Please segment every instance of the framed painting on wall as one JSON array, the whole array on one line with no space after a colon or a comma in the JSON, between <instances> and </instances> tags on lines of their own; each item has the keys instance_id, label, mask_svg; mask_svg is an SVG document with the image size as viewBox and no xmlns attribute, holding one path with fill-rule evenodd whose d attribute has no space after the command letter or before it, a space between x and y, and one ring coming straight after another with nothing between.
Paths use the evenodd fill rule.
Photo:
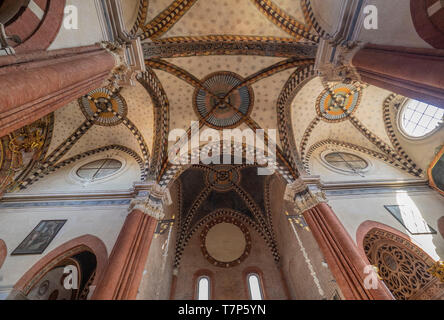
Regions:
<instances>
[{"instance_id":1,"label":"framed painting on wall","mask_svg":"<svg viewBox=\"0 0 444 320\"><path fill-rule=\"evenodd\" d=\"M68 220L42 220L20 244L10 255L24 255L39 254L43 253L48 246L66 222Z\"/></svg>"}]
</instances>

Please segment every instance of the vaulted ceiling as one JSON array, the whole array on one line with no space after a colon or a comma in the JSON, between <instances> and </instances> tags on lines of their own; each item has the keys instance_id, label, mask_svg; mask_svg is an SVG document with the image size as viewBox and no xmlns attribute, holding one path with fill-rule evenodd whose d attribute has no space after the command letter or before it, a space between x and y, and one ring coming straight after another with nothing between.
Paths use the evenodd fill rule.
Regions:
<instances>
[{"instance_id":1,"label":"vaulted ceiling","mask_svg":"<svg viewBox=\"0 0 444 320\"><path fill-rule=\"evenodd\" d=\"M55 112L52 131L44 145L38 147L40 160L27 169L26 174L14 173L14 186L23 188L53 171L58 165L91 151L109 147L123 148L137 159L143 169L142 178L149 176L159 179L169 168L166 158L169 132L174 129L189 129L192 121L200 120L202 129L209 127L220 129L226 127L276 129L279 134L277 141L281 163L289 166L294 178L305 169L311 150L321 143L343 144L353 148L358 147L368 153L415 176L421 174L398 145L395 138L387 129L385 106L391 103L391 93L386 90L358 83L345 84L335 83L323 83L313 70L314 61L319 38L309 19L305 1L285 0L165 0L124 1L124 11L128 21L135 20L133 29L141 36L147 69L146 73L139 76L134 86L122 88L115 92L102 88L76 100ZM8 163L1 160L2 177L7 176ZM344 98L345 103L330 107L331 101L335 102Z\"/></svg>"}]
</instances>

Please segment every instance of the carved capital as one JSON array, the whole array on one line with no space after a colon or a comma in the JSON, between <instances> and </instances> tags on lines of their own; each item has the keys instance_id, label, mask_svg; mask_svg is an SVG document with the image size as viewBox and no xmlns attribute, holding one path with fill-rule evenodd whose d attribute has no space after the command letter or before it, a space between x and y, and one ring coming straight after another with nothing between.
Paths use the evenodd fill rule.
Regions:
<instances>
[{"instance_id":1,"label":"carved capital","mask_svg":"<svg viewBox=\"0 0 444 320\"><path fill-rule=\"evenodd\" d=\"M327 202L327 200L324 192L319 189L314 190L310 190L300 178L293 183L288 185L284 195L284 199L291 202L294 207L294 214L299 215L308 210L323 202Z\"/></svg>"},{"instance_id":2,"label":"carved capital","mask_svg":"<svg viewBox=\"0 0 444 320\"><path fill-rule=\"evenodd\" d=\"M322 40L320 43L316 60L315 68L318 72L320 77L322 77L324 81L331 82L351 83L353 81L360 81L360 77L356 70L352 64L352 60L354 56L361 48L362 44L355 42L349 42L341 44L335 44L334 42L330 42L326 40Z\"/></svg>"},{"instance_id":3,"label":"carved capital","mask_svg":"<svg viewBox=\"0 0 444 320\"><path fill-rule=\"evenodd\" d=\"M172 203L170 193L168 188L164 188L160 187L157 183L153 183L149 190L142 193L136 198L132 200L128 211L139 210L148 215L158 220L163 219L165 215L164 212L164 205L168 206Z\"/></svg>"},{"instance_id":4,"label":"carved capital","mask_svg":"<svg viewBox=\"0 0 444 320\"><path fill-rule=\"evenodd\" d=\"M140 39L135 39L127 43L113 42L102 42L101 46L114 56L116 62L114 68L111 72L110 77L108 80L107 86L111 88L115 88L133 86L136 78L139 74L146 71Z\"/></svg>"}]
</instances>

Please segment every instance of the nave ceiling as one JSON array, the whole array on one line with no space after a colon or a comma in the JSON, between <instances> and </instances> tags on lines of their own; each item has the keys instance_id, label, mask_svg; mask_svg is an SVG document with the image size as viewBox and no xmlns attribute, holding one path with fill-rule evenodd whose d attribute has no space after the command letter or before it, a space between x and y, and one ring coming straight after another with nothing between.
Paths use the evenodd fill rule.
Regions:
<instances>
[{"instance_id":1,"label":"nave ceiling","mask_svg":"<svg viewBox=\"0 0 444 320\"><path fill-rule=\"evenodd\" d=\"M189 130L191 122L200 120L201 130L210 127L218 129L227 128L277 129L278 133L277 146L282 161L292 168L293 178L309 169L310 154L321 144L340 145L363 152L398 168L414 177L422 176L428 163L423 159L412 159L399 144L399 136L389 130L393 117L388 122L386 106L403 97L392 98L389 91L359 83L323 83L313 70L318 37L308 17L306 1L274 0L211 1L207 0L146 1L125 1L124 13L141 36L147 70L132 86L118 89L114 92L104 88L96 90L56 111L52 116L51 134L45 136L44 147L39 145L25 154L35 153L36 160L29 164L23 164L20 172L11 171L7 141L2 146L1 175L5 191L23 189L52 172L59 164L76 160L102 148L123 148L141 165L141 179L154 178L161 179L169 167L166 157L168 149L173 145L167 141L169 131L175 129ZM226 111L212 99L214 95L225 97L230 92ZM215 106L218 112L213 119L204 119L206 110ZM330 110L323 109L337 99L345 99L344 103Z\"/></svg>"}]
</instances>

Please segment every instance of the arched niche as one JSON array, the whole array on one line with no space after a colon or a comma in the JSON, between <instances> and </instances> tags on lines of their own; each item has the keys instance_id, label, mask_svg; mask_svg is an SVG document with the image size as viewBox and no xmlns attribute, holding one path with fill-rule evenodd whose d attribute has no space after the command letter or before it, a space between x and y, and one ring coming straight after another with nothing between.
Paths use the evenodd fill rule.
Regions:
<instances>
[{"instance_id":1,"label":"arched niche","mask_svg":"<svg viewBox=\"0 0 444 320\"><path fill-rule=\"evenodd\" d=\"M427 0L410 0L410 4L413 23L418 34L422 39L435 48L440 49L444 49L444 9L439 1Z\"/></svg>"},{"instance_id":2,"label":"arched niche","mask_svg":"<svg viewBox=\"0 0 444 320\"><path fill-rule=\"evenodd\" d=\"M63 21L64 15L64 11L66 0L46 0L40 1L37 5L43 14L40 18L28 7L29 1L20 1L20 3L14 4L10 11L15 14L12 18L5 15L5 20L8 19L9 23L6 24L6 34L9 36L17 35L20 39L21 43L10 42L9 45L13 46L17 53L39 50L46 50L54 40L58 33Z\"/></svg>"},{"instance_id":3,"label":"arched niche","mask_svg":"<svg viewBox=\"0 0 444 320\"><path fill-rule=\"evenodd\" d=\"M429 269L436 262L418 246L412 242L408 236L395 229L380 223L372 221L365 221L358 229L356 238L361 252L369 262L369 264L377 268L378 274L395 299L400 300L432 300L444 297L444 292L440 286L439 280L429 273Z\"/></svg>"},{"instance_id":4,"label":"arched niche","mask_svg":"<svg viewBox=\"0 0 444 320\"><path fill-rule=\"evenodd\" d=\"M108 255L105 244L97 237L90 235L84 235L69 241L61 245L46 255L30 268L16 283L13 291L7 299L51 299L55 300L59 298L64 299L86 299L88 292L90 286L95 286L100 283L101 278L108 263ZM72 272L72 278L77 280L78 288L76 292L72 292L70 298L66 292L54 294L55 291L61 291L58 286L63 286L67 266L76 270ZM60 283L55 285L55 278L60 278ZM48 292L46 288L53 288L52 292Z\"/></svg>"}]
</instances>

